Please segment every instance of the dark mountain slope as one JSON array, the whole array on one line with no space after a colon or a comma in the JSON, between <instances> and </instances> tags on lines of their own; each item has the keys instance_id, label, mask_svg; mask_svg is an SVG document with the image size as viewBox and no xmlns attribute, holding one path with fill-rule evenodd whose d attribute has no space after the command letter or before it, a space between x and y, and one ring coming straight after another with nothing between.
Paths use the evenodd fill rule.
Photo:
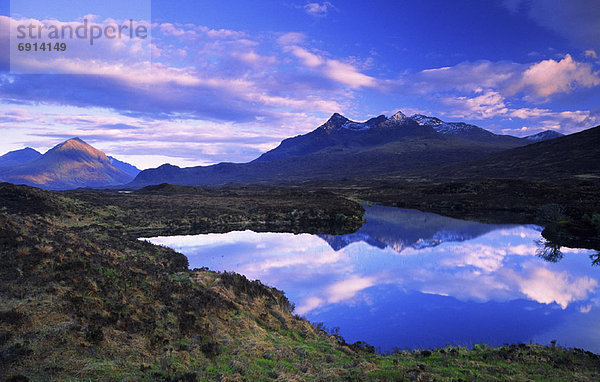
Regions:
<instances>
[{"instance_id":1,"label":"dark mountain slope","mask_svg":"<svg viewBox=\"0 0 600 382\"><path fill-rule=\"evenodd\" d=\"M345 153L400 140L406 137L433 137L437 134L432 128L420 125L400 112L388 118L383 115L364 122L354 122L336 113L325 123L312 132L292 138L285 139L278 147L265 153L254 161L272 161L286 158L304 156L320 152L324 150L333 151L337 153Z\"/></svg>"},{"instance_id":2,"label":"dark mountain slope","mask_svg":"<svg viewBox=\"0 0 600 382\"><path fill-rule=\"evenodd\" d=\"M521 179L548 181L600 180L600 126L598 126L581 132L493 154L483 159L446 166L426 172L426 176L433 178L470 179L498 178Z\"/></svg>"},{"instance_id":3,"label":"dark mountain slope","mask_svg":"<svg viewBox=\"0 0 600 382\"><path fill-rule=\"evenodd\" d=\"M4 167L20 165L35 159L39 158L42 154L35 150L28 147L23 149L12 151L0 156L0 167Z\"/></svg>"}]
</instances>

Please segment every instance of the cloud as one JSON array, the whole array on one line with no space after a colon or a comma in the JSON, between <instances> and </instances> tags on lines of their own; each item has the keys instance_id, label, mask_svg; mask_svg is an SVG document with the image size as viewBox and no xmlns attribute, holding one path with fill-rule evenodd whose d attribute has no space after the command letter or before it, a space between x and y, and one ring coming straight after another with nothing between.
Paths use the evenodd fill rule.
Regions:
<instances>
[{"instance_id":1,"label":"cloud","mask_svg":"<svg viewBox=\"0 0 600 382\"><path fill-rule=\"evenodd\" d=\"M411 89L422 94L426 94L432 91L440 91L457 90L463 92L473 92L482 89L493 89L505 91L513 87L518 81L519 75L523 65L510 62L493 62L485 60L474 62L463 62L451 67L445 67L423 70L413 75L407 77L405 82L410 84Z\"/></svg>"},{"instance_id":2,"label":"cloud","mask_svg":"<svg viewBox=\"0 0 600 382\"><path fill-rule=\"evenodd\" d=\"M376 284L376 277L369 277L353 276L345 280L336 283L327 288L326 294L328 303L335 303L349 299L355 296L360 291Z\"/></svg>"},{"instance_id":3,"label":"cloud","mask_svg":"<svg viewBox=\"0 0 600 382\"><path fill-rule=\"evenodd\" d=\"M598 56L595 50L591 49L585 51L585 57L596 59Z\"/></svg>"},{"instance_id":4,"label":"cloud","mask_svg":"<svg viewBox=\"0 0 600 382\"><path fill-rule=\"evenodd\" d=\"M449 115L456 118L477 119L485 119L494 117L500 115L506 115L509 111L504 102L504 97L495 91L480 91L481 94L471 98L463 96L459 97L449 97L444 99L443 102L447 105L452 107L453 112Z\"/></svg>"},{"instance_id":5,"label":"cloud","mask_svg":"<svg viewBox=\"0 0 600 382\"><path fill-rule=\"evenodd\" d=\"M523 73L521 84L522 88L526 88L530 87L534 96L541 97L546 97L558 93L569 93L578 87L593 87L600 84L600 78L598 72L593 72L590 65L574 61L571 55L567 54L561 61L556 61L552 59L542 61L532 65Z\"/></svg>"},{"instance_id":6,"label":"cloud","mask_svg":"<svg viewBox=\"0 0 600 382\"><path fill-rule=\"evenodd\" d=\"M352 89L356 89L365 87L370 88L374 88L378 86L377 80L373 77L363 74L352 64L325 57L316 53L311 52L305 48L297 45L286 45L282 48L298 59L303 66L313 71L323 77L329 80Z\"/></svg>"},{"instance_id":7,"label":"cloud","mask_svg":"<svg viewBox=\"0 0 600 382\"><path fill-rule=\"evenodd\" d=\"M573 278L565 272L553 272L545 268L535 268L528 277L523 278L518 281L522 292L530 298L541 303L549 304L555 302L564 310L571 302L584 299L591 293L595 291L598 285L597 280L586 277Z\"/></svg>"},{"instance_id":8,"label":"cloud","mask_svg":"<svg viewBox=\"0 0 600 382\"><path fill-rule=\"evenodd\" d=\"M439 92L446 91L472 92L491 91L504 97L515 96L521 93L527 100L546 101L549 96L560 93L569 93L580 88L588 88L600 85L600 75L592 69L590 64L575 61L571 55L567 54L559 61L549 59L529 64L521 64L510 62L493 62L489 61L467 62L460 63L452 67L446 67L424 70L413 75L408 75L400 87L408 86L410 90L417 93L425 94L435 91Z\"/></svg>"},{"instance_id":9,"label":"cloud","mask_svg":"<svg viewBox=\"0 0 600 382\"><path fill-rule=\"evenodd\" d=\"M592 308L592 306L591 304L587 304L589 305L581 306L579 309L580 313L586 314L590 312Z\"/></svg>"},{"instance_id":10,"label":"cloud","mask_svg":"<svg viewBox=\"0 0 600 382\"><path fill-rule=\"evenodd\" d=\"M296 309L297 314L302 315L328 304L334 304L342 302L347 302L355 297L361 291L377 284L376 277L362 277L357 275L353 275L348 278L332 284L319 293L319 295L314 295L304 299Z\"/></svg>"},{"instance_id":11,"label":"cloud","mask_svg":"<svg viewBox=\"0 0 600 382\"><path fill-rule=\"evenodd\" d=\"M306 35L302 33L298 32L289 32L280 36L277 40L278 43L283 46L297 45L302 44L304 43L306 39Z\"/></svg>"},{"instance_id":12,"label":"cloud","mask_svg":"<svg viewBox=\"0 0 600 382\"><path fill-rule=\"evenodd\" d=\"M540 108L512 108L506 105L506 99L498 92L489 90L478 92L471 96L447 97L442 98L443 104L451 108L446 115L452 118L474 120L484 120L498 117L508 120L520 119L526 121L527 125L516 128L503 128L500 133L519 136L528 135L549 129L558 130L566 134L579 131L583 128L587 128L600 124L600 118L592 112L587 110L576 110L556 111Z\"/></svg>"},{"instance_id":13,"label":"cloud","mask_svg":"<svg viewBox=\"0 0 600 382\"><path fill-rule=\"evenodd\" d=\"M304 65L297 65L289 70L277 70L287 55L275 41L256 41L243 32L186 24L164 23L154 25L152 49L155 53L152 61L131 61L132 52L116 45L103 47L103 59L80 57L58 57L41 60L28 60L25 64L42 71L49 70L59 75L0 75L0 96L9 102L40 103L47 105L71 105L79 107L98 107L112 109L124 115L157 119L185 118L211 121L234 122L242 125L251 123L279 133L278 141L292 134L312 128L326 115L346 108L347 96L346 87L359 87L372 81L354 70L353 67L332 59L324 60L322 71L318 73L309 72ZM304 35L297 33L279 35L279 43L298 43L304 40ZM9 18L1 16L0 23L8 24ZM326 85L322 80L324 75L332 78ZM266 53L262 52L273 43Z\"/></svg>"},{"instance_id":14,"label":"cloud","mask_svg":"<svg viewBox=\"0 0 600 382\"><path fill-rule=\"evenodd\" d=\"M58 113L69 107L93 110L86 114L112 115L110 120L80 121L73 115L70 127L53 116L35 118L35 122L19 115L5 115L2 121L10 123L9 129L36 132L43 128L57 138L72 134L123 142L125 137L136 144L114 147L131 156L156 148L143 135L173 143L173 158L193 158L195 149L196 160L203 163L225 160L246 161L277 144L281 139L313 129L334 112L355 111L363 92L379 92L392 95L391 100L400 93L440 104L441 114L463 119L483 120L494 118L527 120L524 127L530 130L560 127L563 132L591 126L599 117L587 110L557 110L539 106L558 95L598 86L600 81L591 59L580 63L571 56L527 63L481 61L463 62L453 66L403 73L395 78L383 78L374 74L379 68L376 59L360 57L340 57L316 48L309 36L299 32L254 34L228 29L214 29L200 25L173 23L154 23L153 27L152 60L138 60L134 47L109 41L101 47L102 59L92 59L88 56L47 58L25 62L43 70L51 70L58 75L16 75L0 72L0 97L5 105L38 105L55 108ZM242 137L247 143L226 139L225 134ZM199 142L199 138L214 143L214 151ZM332 10L330 3L315 3L319 6ZM0 15L0 24L10 22L9 18ZM179 125L182 120L190 122L185 129ZM96 18L93 22L101 24L108 21ZM165 133L153 133L151 129L160 129ZM193 141L184 147L184 140ZM58 124L53 129L50 120Z\"/></svg>"},{"instance_id":15,"label":"cloud","mask_svg":"<svg viewBox=\"0 0 600 382\"><path fill-rule=\"evenodd\" d=\"M319 17L325 17L330 9L336 9L330 2L326 1L327 2L319 3L315 2L311 3L307 3L303 8L306 13L312 16Z\"/></svg>"}]
</instances>

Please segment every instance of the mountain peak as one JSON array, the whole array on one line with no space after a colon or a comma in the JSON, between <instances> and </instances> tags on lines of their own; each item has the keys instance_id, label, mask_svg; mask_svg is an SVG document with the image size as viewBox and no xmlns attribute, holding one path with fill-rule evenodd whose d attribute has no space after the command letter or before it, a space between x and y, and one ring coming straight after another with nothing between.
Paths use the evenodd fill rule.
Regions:
<instances>
[{"instance_id":1,"label":"mountain peak","mask_svg":"<svg viewBox=\"0 0 600 382\"><path fill-rule=\"evenodd\" d=\"M57 145L56 147L76 147L82 145L88 145L87 143L80 138L78 137L73 137L75 138L71 138Z\"/></svg>"},{"instance_id":2,"label":"mountain peak","mask_svg":"<svg viewBox=\"0 0 600 382\"><path fill-rule=\"evenodd\" d=\"M336 130L342 127L345 123L349 122L349 119L348 119L342 115L336 112L329 118L325 124L321 126L321 129L323 129L329 132Z\"/></svg>"},{"instance_id":3,"label":"mountain peak","mask_svg":"<svg viewBox=\"0 0 600 382\"><path fill-rule=\"evenodd\" d=\"M348 121L348 119L342 115L336 112L336 113L333 114L326 123L331 123L329 122L335 123L344 122Z\"/></svg>"},{"instance_id":4,"label":"mountain peak","mask_svg":"<svg viewBox=\"0 0 600 382\"><path fill-rule=\"evenodd\" d=\"M110 162L105 153L93 147L78 137L75 137L67 140L59 144L50 150L48 153L64 155L72 159L95 160L99 160L103 162Z\"/></svg>"},{"instance_id":5,"label":"mountain peak","mask_svg":"<svg viewBox=\"0 0 600 382\"><path fill-rule=\"evenodd\" d=\"M403 121L408 118L407 116L400 111L398 111L389 118L392 120L399 121Z\"/></svg>"}]
</instances>

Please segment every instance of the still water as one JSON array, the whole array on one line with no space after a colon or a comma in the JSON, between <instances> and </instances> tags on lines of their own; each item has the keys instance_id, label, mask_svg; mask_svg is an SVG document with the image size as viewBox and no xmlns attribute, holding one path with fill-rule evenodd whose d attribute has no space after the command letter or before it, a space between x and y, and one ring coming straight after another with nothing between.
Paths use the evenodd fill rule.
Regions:
<instances>
[{"instance_id":1,"label":"still water","mask_svg":"<svg viewBox=\"0 0 600 382\"><path fill-rule=\"evenodd\" d=\"M600 267L593 266L590 257L596 251L562 248L563 258L553 263L537 256L542 227L531 225L493 225L454 219L420 211L377 206L366 206L366 223L354 234L337 236L300 234L242 232L151 238L152 243L168 246L186 255L192 268L207 267L214 270L237 272L282 290L296 306L295 312L313 322L323 322L327 328L337 327L348 342L362 340L384 351L400 348L432 348L450 344L471 346L480 342L495 346L505 343L529 342L546 344L555 339L560 345L600 352Z\"/></svg>"}]
</instances>

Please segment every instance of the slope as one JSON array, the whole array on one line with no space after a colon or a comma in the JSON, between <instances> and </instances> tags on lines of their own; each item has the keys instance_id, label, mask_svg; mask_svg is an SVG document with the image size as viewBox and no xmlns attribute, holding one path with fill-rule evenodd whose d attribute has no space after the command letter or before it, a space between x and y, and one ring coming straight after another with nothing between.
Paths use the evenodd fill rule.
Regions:
<instances>
[{"instance_id":1,"label":"slope","mask_svg":"<svg viewBox=\"0 0 600 382\"><path fill-rule=\"evenodd\" d=\"M574 134L540 142L490 155L477 161L470 161L437 168L418 175L436 179L450 179L454 180L469 179L501 178L535 180L551 182L570 182L578 180L589 180L600 181L600 125Z\"/></svg>"}]
</instances>

